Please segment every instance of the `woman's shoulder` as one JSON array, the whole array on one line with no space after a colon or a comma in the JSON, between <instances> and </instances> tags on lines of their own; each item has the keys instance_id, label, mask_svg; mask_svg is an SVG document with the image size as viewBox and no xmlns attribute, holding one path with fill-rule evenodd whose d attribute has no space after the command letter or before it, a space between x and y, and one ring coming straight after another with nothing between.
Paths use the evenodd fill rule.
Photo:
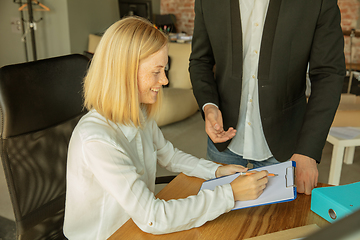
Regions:
<instances>
[{"instance_id":1,"label":"woman's shoulder","mask_svg":"<svg viewBox=\"0 0 360 240\"><path fill-rule=\"evenodd\" d=\"M118 124L111 121L107 119L100 114L95 110L91 110L85 115L81 118L79 122L74 131L74 133L79 134L82 140L85 141L96 140L109 142L114 144L122 142L122 140L132 141L138 132L138 131L142 131L146 134L152 135L158 131L158 127L155 121L151 119L147 119L144 123L142 128L129 125Z\"/></svg>"},{"instance_id":2,"label":"woman's shoulder","mask_svg":"<svg viewBox=\"0 0 360 240\"><path fill-rule=\"evenodd\" d=\"M96 111L95 110L91 110L81 118L76 127L74 131L74 132L79 134L84 141L99 139L106 140L110 140L114 138L117 134L116 133L117 125L109 120L108 120Z\"/></svg>"}]
</instances>

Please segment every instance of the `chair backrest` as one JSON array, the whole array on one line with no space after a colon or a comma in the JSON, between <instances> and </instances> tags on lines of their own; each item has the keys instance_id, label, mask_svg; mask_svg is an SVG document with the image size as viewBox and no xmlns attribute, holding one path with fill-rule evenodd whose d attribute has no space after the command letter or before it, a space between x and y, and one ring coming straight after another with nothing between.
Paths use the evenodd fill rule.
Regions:
<instances>
[{"instance_id":1,"label":"chair backrest","mask_svg":"<svg viewBox=\"0 0 360 240\"><path fill-rule=\"evenodd\" d=\"M89 63L89 59L79 53L70 55L52 58L31 62L0 67L0 94L1 134L0 148L3 165L15 216L18 239L56 239L63 237L62 230L65 201L66 166L68 144L72 132L80 117L85 113L83 109L82 84Z\"/></svg>"}]
</instances>

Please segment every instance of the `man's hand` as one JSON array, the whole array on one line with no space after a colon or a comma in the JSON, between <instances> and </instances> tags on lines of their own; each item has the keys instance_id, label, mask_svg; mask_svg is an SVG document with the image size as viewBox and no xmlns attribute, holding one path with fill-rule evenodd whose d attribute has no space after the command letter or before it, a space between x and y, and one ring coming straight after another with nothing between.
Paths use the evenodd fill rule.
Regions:
<instances>
[{"instance_id":1,"label":"man's hand","mask_svg":"<svg viewBox=\"0 0 360 240\"><path fill-rule=\"evenodd\" d=\"M317 164L315 160L309 157L302 155L298 154L294 154L291 158L290 160L296 162L296 178L297 192L301 193L305 193L306 195L310 195L313 188L317 186L318 178L318 173Z\"/></svg>"},{"instance_id":2,"label":"man's hand","mask_svg":"<svg viewBox=\"0 0 360 240\"><path fill-rule=\"evenodd\" d=\"M205 128L206 132L210 138L214 143L218 143L225 142L230 139L234 137L236 133L236 130L231 127L226 131L224 131L223 126L223 121L221 112L216 106L209 104L204 107L205 121Z\"/></svg>"},{"instance_id":3,"label":"man's hand","mask_svg":"<svg viewBox=\"0 0 360 240\"><path fill-rule=\"evenodd\" d=\"M229 164L231 165L219 166L217 169L215 173L216 178L233 174L240 172L245 172L249 169L244 167L240 165Z\"/></svg>"}]
</instances>

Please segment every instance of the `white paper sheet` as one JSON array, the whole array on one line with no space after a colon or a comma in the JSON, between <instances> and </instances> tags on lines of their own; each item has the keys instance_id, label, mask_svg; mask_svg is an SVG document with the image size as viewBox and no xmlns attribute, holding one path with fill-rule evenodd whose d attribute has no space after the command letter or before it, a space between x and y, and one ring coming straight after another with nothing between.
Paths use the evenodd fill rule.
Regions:
<instances>
[{"instance_id":1,"label":"white paper sheet","mask_svg":"<svg viewBox=\"0 0 360 240\"><path fill-rule=\"evenodd\" d=\"M254 169L250 170L258 170L256 171L266 170L270 173L278 174L278 176L272 177L268 177L268 181L267 185L262 194L258 199L246 201L236 201L235 206L233 210L237 209L269 204L279 202L295 200L296 196L296 188L294 185L294 178L293 163L295 166L295 163L291 161L281 163L272 165ZM200 190L207 189L214 190L216 186L223 185L232 182L240 174L236 174L214 179L204 182Z\"/></svg>"}]
</instances>

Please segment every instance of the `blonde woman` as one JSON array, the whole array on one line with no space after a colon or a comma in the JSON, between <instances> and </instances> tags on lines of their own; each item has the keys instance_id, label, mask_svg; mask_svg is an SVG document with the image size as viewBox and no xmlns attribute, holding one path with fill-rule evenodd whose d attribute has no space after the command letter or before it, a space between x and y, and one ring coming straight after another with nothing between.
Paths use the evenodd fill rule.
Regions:
<instances>
[{"instance_id":1,"label":"blonde woman","mask_svg":"<svg viewBox=\"0 0 360 240\"><path fill-rule=\"evenodd\" d=\"M131 218L141 230L155 234L174 232L200 226L233 208L235 200L255 199L261 194L267 183L266 171L258 172L250 176L241 176L230 184L218 187L213 191L201 191L196 195L185 199L166 201L158 199L154 196L156 169L157 162L171 171L182 172L188 175L208 179L248 170L242 166L230 165L224 166L205 160L196 158L177 149L165 139L153 118L161 102L162 86L168 83L164 70L168 59L167 37L145 20L130 16L115 23L105 32L94 56L84 83L85 106L89 111L78 123L71 138L68 155L67 178L67 191L64 226L64 235L70 239L106 239Z\"/></svg>"}]
</instances>

